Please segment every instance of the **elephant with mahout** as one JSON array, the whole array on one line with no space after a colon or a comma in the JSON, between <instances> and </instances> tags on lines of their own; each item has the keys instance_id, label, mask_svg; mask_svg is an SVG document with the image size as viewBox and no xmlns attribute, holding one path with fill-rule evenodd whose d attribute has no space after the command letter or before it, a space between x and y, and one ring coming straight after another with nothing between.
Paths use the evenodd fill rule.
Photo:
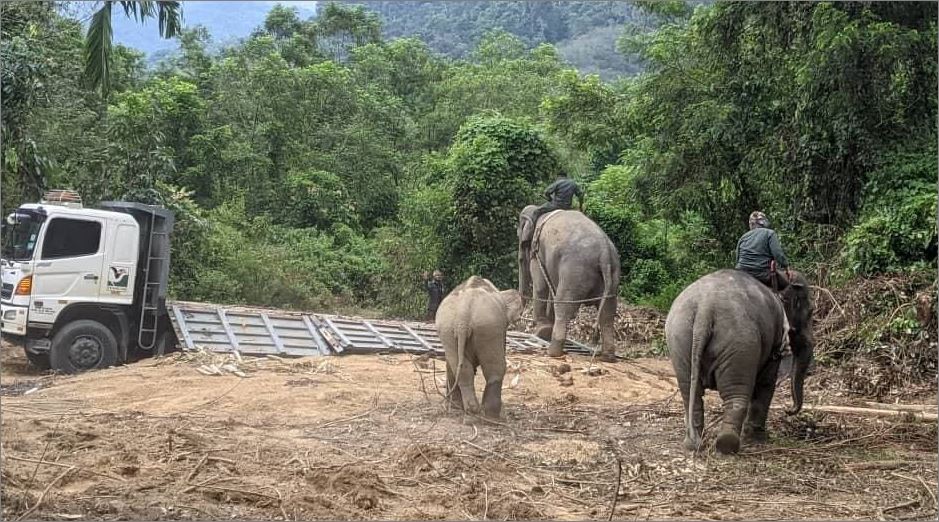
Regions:
<instances>
[{"instance_id":1,"label":"elephant with mahout","mask_svg":"<svg viewBox=\"0 0 939 522\"><path fill-rule=\"evenodd\" d=\"M741 444L741 430L744 443L762 443L766 441L766 420L774 392L782 353L788 343L794 359L790 373L793 405L786 414L794 415L800 411L803 403L803 383L813 356L812 309L810 287L803 275L793 270L789 286L781 293L781 299L769 288L750 275L738 270L724 269L705 275L684 289L674 301L666 319L665 332L666 340L686 412L685 423L687 432L683 444L688 451L700 450L704 417L703 398L705 389L718 390L725 410L715 443L717 451L723 454L737 453Z\"/></svg>"},{"instance_id":2,"label":"elephant with mahout","mask_svg":"<svg viewBox=\"0 0 939 522\"><path fill-rule=\"evenodd\" d=\"M576 316L581 304L597 306L601 340L601 360L615 362L614 320L616 311L620 274L619 254L614 244L598 225L584 214L575 210L557 210L541 217L536 225L532 217L538 207L530 204L521 211L518 224L518 240L519 291L525 303L532 299L537 336L549 342L548 356L563 357L569 322Z\"/></svg>"},{"instance_id":3,"label":"elephant with mahout","mask_svg":"<svg viewBox=\"0 0 939 522\"><path fill-rule=\"evenodd\" d=\"M447 374L447 397L451 404L469 413L476 414L481 410L474 388L475 368L480 367L486 383L482 398L482 411L488 417L497 418L501 416L502 403L501 396L503 380L506 370L506 338L509 325L519 318L522 310L522 298L515 289L501 291L487 279L474 275L453 290L441 303L437 311L435 322L439 338L445 351Z\"/></svg>"}]
</instances>

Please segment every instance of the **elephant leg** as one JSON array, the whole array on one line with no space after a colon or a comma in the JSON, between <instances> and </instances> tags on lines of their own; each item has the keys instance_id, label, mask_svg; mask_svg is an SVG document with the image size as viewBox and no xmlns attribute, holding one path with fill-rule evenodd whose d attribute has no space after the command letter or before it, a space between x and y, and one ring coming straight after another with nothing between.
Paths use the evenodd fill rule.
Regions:
<instances>
[{"instance_id":1,"label":"elephant leg","mask_svg":"<svg viewBox=\"0 0 939 522\"><path fill-rule=\"evenodd\" d=\"M686 431L682 446L688 451L697 451L698 449L696 441L700 441L704 422L703 388L699 385L695 397L690 397L690 382L687 380L679 380L678 384L686 414L685 419L685 425ZM690 402L693 401L694 405L693 417L691 420L691 427L688 426L689 420L687 414ZM689 432L689 428L693 429L696 437L692 438Z\"/></svg>"},{"instance_id":2,"label":"elephant leg","mask_svg":"<svg viewBox=\"0 0 939 522\"><path fill-rule=\"evenodd\" d=\"M456 385L456 381L453 368L451 368L450 364L447 364L446 375L447 373L447 380L446 389L448 393L447 399L452 407L463 409L462 393L460 387Z\"/></svg>"},{"instance_id":3,"label":"elephant leg","mask_svg":"<svg viewBox=\"0 0 939 522\"><path fill-rule=\"evenodd\" d=\"M748 416L743 429L743 437L744 443L763 443L767 442L766 422L770 406L775 390L775 383L780 362L776 360L770 360L758 376L750 403Z\"/></svg>"},{"instance_id":4,"label":"elephant leg","mask_svg":"<svg viewBox=\"0 0 939 522\"><path fill-rule=\"evenodd\" d=\"M555 303L555 317L550 346L548 350L548 355L552 357L560 357L564 355L564 347L569 323L577 313L578 305L566 303ZM560 296L567 295L559 290L558 295Z\"/></svg>"},{"instance_id":5,"label":"elephant leg","mask_svg":"<svg viewBox=\"0 0 939 522\"><path fill-rule=\"evenodd\" d=\"M474 386L475 368L471 361L465 359L458 375L456 376L459 388L462 396L463 406L465 412L475 414L479 412L480 408L479 403L476 397Z\"/></svg>"},{"instance_id":6,"label":"elephant leg","mask_svg":"<svg viewBox=\"0 0 939 522\"><path fill-rule=\"evenodd\" d=\"M549 291L545 280L537 270L536 261L533 261L533 286L533 313L536 325L535 335L545 340L550 341L553 320L549 303Z\"/></svg>"},{"instance_id":7,"label":"elephant leg","mask_svg":"<svg viewBox=\"0 0 939 522\"><path fill-rule=\"evenodd\" d=\"M480 364L484 378L486 383L482 398L482 405L483 413L488 417L496 419L501 417L502 403L502 387L507 366L505 356L505 341L503 336L497 343L501 341L501 347L493 343L494 349L492 354L487 354L485 359L481 358Z\"/></svg>"},{"instance_id":8,"label":"elephant leg","mask_svg":"<svg viewBox=\"0 0 939 522\"><path fill-rule=\"evenodd\" d=\"M617 300L614 298L610 298L602 305L602 309L598 310L598 314L601 334L601 352L602 350L601 360L608 362L616 362L615 351L615 340L614 323L617 305Z\"/></svg>"},{"instance_id":9,"label":"elephant leg","mask_svg":"<svg viewBox=\"0 0 939 522\"><path fill-rule=\"evenodd\" d=\"M728 393L721 390L721 397L723 401L724 411L722 423L715 442L715 446L718 452L724 454L731 454L739 451L740 445L740 434L743 423L747 416L750 400L749 394L741 393Z\"/></svg>"}]
</instances>

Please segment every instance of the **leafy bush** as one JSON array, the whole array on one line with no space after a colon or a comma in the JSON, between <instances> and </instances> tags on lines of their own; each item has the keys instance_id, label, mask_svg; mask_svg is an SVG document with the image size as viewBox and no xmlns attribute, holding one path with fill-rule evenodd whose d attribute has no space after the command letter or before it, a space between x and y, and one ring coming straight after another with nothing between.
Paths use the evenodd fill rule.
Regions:
<instances>
[{"instance_id":1,"label":"leafy bush","mask_svg":"<svg viewBox=\"0 0 939 522\"><path fill-rule=\"evenodd\" d=\"M328 233L311 228L296 229L274 224L266 217L246 217L243 199L236 199L206 213L209 229L198 249L197 255L201 263L195 266L191 263L186 264L191 272L180 274L188 284L184 287L176 286L176 298L222 303L234 303L287 308L314 309L329 309L340 304L367 303L376 298L379 276L385 267L372 242L346 227L338 227Z\"/></svg>"},{"instance_id":2,"label":"leafy bush","mask_svg":"<svg viewBox=\"0 0 939 522\"><path fill-rule=\"evenodd\" d=\"M887 156L881 167L870 174L870 178L864 189L864 206L857 224L845 235L844 263L853 274L870 275L913 268L920 268L935 261L937 236L936 229L937 209L935 175L937 169L936 150L919 153L898 153Z\"/></svg>"},{"instance_id":3,"label":"leafy bush","mask_svg":"<svg viewBox=\"0 0 939 522\"><path fill-rule=\"evenodd\" d=\"M476 273L488 278L501 288L515 286L514 265L514 254L517 242L516 229L518 214L524 206L536 201L535 187L549 181L559 170L558 158L537 130L530 125L495 114L478 116L470 119L459 131L448 156L448 176L454 204L454 234L445 236L445 259L452 272L462 279Z\"/></svg>"}]
</instances>

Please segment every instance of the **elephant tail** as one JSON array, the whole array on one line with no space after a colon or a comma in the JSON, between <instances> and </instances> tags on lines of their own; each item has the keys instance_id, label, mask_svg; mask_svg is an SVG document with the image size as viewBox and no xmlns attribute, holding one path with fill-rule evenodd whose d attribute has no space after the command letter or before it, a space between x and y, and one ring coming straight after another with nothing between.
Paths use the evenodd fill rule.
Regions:
<instances>
[{"instance_id":1,"label":"elephant tail","mask_svg":"<svg viewBox=\"0 0 939 522\"><path fill-rule=\"evenodd\" d=\"M470 335L469 329L465 327L459 327L455 330L457 346L457 364L454 376L454 380L452 386L447 391L446 397L449 399L456 388L459 384L459 380L465 356L465 349L466 343Z\"/></svg>"},{"instance_id":2,"label":"elephant tail","mask_svg":"<svg viewBox=\"0 0 939 522\"><path fill-rule=\"evenodd\" d=\"M700 383L700 366L703 352L710 340L712 331L712 318L709 307L697 310L692 323L691 363L688 410L686 423L689 438L697 450L701 444L701 435L696 430L694 423L694 407Z\"/></svg>"}]
</instances>

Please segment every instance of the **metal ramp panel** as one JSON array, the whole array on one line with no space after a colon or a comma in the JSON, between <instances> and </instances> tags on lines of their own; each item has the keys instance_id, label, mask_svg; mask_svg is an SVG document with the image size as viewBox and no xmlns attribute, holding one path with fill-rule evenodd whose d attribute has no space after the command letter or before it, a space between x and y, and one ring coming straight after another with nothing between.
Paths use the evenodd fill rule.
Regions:
<instances>
[{"instance_id":1,"label":"metal ramp panel","mask_svg":"<svg viewBox=\"0 0 939 522\"><path fill-rule=\"evenodd\" d=\"M443 347L433 324L383 321L337 316L181 302L167 303L174 330L184 350L204 349L215 352L237 352L245 355L322 356L350 353L406 353L444 355ZM529 333L510 331L507 335L507 351L534 353L546 350L549 343ZM593 348L569 339L564 346L568 352L589 355L594 353Z\"/></svg>"},{"instance_id":2,"label":"metal ramp panel","mask_svg":"<svg viewBox=\"0 0 939 522\"><path fill-rule=\"evenodd\" d=\"M331 354L331 346L323 337L317 326L318 319L305 314L274 313L260 310L230 310L223 307L169 303L168 307L176 335L184 349L195 350L202 348L215 352L236 352L253 355L319 356Z\"/></svg>"},{"instance_id":3,"label":"metal ramp panel","mask_svg":"<svg viewBox=\"0 0 939 522\"><path fill-rule=\"evenodd\" d=\"M511 331L507 333L507 348L509 351L524 352L530 352L547 350L550 343L532 334L521 332ZM573 340L569 339L565 342L564 348L566 352L587 355L593 355L594 349L588 346Z\"/></svg>"},{"instance_id":4,"label":"metal ramp panel","mask_svg":"<svg viewBox=\"0 0 939 522\"><path fill-rule=\"evenodd\" d=\"M376 353L395 352L422 353L431 352L442 355L443 349L434 331L432 336L426 327L401 323L332 316L321 316L324 329L326 329L338 339L345 353Z\"/></svg>"}]
</instances>

